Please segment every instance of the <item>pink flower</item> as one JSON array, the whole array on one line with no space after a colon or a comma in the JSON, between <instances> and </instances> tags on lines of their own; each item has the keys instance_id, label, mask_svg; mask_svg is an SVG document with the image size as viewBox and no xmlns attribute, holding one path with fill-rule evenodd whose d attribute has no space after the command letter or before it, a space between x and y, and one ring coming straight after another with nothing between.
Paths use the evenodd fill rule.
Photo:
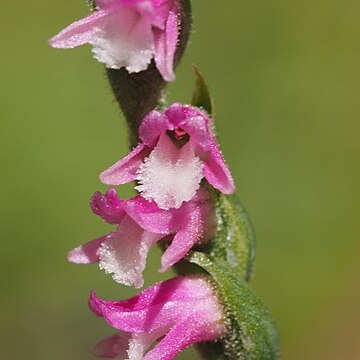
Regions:
<instances>
[{"instance_id":1,"label":"pink flower","mask_svg":"<svg viewBox=\"0 0 360 360\"><path fill-rule=\"evenodd\" d=\"M118 185L137 180L139 184L137 189L145 199L154 201L162 209L178 208L185 202L190 200L194 197L203 177L218 190L226 194L234 192L235 188L233 179L220 151L218 144L212 130L208 114L195 107L175 103L164 112L154 110L145 117L139 129L139 136L142 142L129 154L101 174L100 178L103 183L113 185Z\"/></svg>"},{"instance_id":2,"label":"pink flower","mask_svg":"<svg viewBox=\"0 0 360 360\"><path fill-rule=\"evenodd\" d=\"M134 360L170 360L187 347L198 342L213 341L220 339L225 333L222 309L218 302L211 286L205 279L192 277L179 277L158 284L144 291L137 296L123 301L107 301L97 298L95 292L91 294L89 302L90 307L96 315L103 317L112 327L121 331L120 333L104 340L97 344L95 351L96 355L103 357ZM159 339L160 341L153 349L147 352L150 346Z\"/></svg>"},{"instance_id":3,"label":"pink flower","mask_svg":"<svg viewBox=\"0 0 360 360\"><path fill-rule=\"evenodd\" d=\"M177 45L179 28L179 12L176 0L96 0L97 11L87 17L72 24L63 30L49 41L50 45L56 48L73 48L88 43L92 45L94 57L99 61L105 64L107 68L118 69L124 67L131 73L146 70L153 57L160 73L166 81L173 81L175 77L173 67L174 57Z\"/></svg>"},{"instance_id":4,"label":"pink flower","mask_svg":"<svg viewBox=\"0 0 360 360\"><path fill-rule=\"evenodd\" d=\"M143 286L143 280L142 273L145 267L147 255L150 248L159 240L171 240L171 243L162 256L161 262L162 266L161 271L165 271L184 257L193 246L206 241L213 235L215 228L215 221L213 209L209 194L201 188L191 202L186 203L178 209L166 210L159 209L154 202L149 202L139 195L129 200L120 200L113 188L104 195L95 192L91 202L91 206L94 212L107 222L113 224L118 224L117 230L76 248L69 252L68 257L69 261L78 264L87 264L99 262L100 268L113 275L114 280L125 285L132 285L138 288Z\"/></svg>"}]
</instances>

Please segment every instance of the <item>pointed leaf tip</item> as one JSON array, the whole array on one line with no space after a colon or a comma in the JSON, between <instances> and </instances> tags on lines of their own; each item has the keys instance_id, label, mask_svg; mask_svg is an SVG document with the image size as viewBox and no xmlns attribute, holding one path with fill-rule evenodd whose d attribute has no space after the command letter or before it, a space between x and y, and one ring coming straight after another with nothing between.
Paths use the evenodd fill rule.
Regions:
<instances>
[{"instance_id":1,"label":"pointed leaf tip","mask_svg":"<svg viewBox=\"0 0 360 360\"><path fill-rule=\"evenodd\" d=\"M209 115L213 116L214 110L214 102L205 79L203 75L200 71L196 64L192 65L193 69L195 78L195 88L192 97L191 104L197 107L203 108Z\"/></svg>"}]
</instances>

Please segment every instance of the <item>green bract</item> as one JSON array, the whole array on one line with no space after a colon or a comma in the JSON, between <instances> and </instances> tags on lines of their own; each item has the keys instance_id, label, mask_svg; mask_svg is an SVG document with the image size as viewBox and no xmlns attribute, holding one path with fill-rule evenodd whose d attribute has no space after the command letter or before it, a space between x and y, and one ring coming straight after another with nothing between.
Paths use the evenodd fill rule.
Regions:
<instances>
[{"instance_id":1,"label":"green bract","mask_svg":"<svg viewBox=\"0 0 360 360\"><path fill-rule=\"evenodd\" d=\"M217 346L213 353L213 359L219 359L236 360L275 360L280 358L278 332L270 314L260 300L251 290L245 281L232 270L226 262L220 259L216 259L199 252L194 252L189 255L188 260L206 270L211 276L217 288L219 298L223 305L225 312L225 319L228 331L227 335L222 341L222 347Z\"/></svg>"}]
</instances>

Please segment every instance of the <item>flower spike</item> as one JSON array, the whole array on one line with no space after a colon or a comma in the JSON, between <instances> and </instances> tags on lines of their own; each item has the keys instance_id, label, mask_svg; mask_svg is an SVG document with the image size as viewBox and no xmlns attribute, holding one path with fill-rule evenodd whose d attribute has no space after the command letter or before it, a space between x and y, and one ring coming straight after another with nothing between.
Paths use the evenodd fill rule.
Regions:
<instances>
[{"instance_id":1,"label":"flower spike","mask_svg":"<svg viewBox=\"0 0 360 360\"><path fill-rule=\"evenodd\" d=\"M94 314L103 319L118 332L99 342L94 349L96 356L124 360L173 360L183 349L195 344L206 360L280 359L279 336L270 313L249 287L254 265L255 253L254 234L246 212L234 195L235 184L215 136L211 118L214 112L213 101L204 77L195 66L196 85L190 105L175 103L165 110L165 88L168 82L175 80L175 67L179 64L188 42L192 23L191 0L87 0L92 14L67 27L48 41L54 48L71 48L90 43L95 58L106 66L106 72L113 93L127 122L132 151L101 174L100 178L103 183L114 186L134 182L138 195L126 200L120 199L113 187L104 194L98 192L93 195L90 204L93 212L106 222L116 226L113 231L68 252L68 261L79 264L96 263L117 282L139 288L144 284L143 273L150 248L162 240L161 272L177 264L174 269L183 276L156 284L130 299L119 301L109 301L98 298L93 291L89 299L89 305ZM210 190L210 185L219 191Z\"/></svg>"}]
</instances>

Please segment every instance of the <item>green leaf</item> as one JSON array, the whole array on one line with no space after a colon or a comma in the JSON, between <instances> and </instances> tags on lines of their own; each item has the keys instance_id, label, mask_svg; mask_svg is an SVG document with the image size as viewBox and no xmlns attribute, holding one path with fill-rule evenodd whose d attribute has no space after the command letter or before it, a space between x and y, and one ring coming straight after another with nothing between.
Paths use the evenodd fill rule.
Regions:
<instances>
[{"instance_id":1,"label":"green leaf","mask_svg":"<svg viewBox=\"0 0 360 360\"><path fill-rule=\"evenodd\" d=\"M195 77L195 88L192 97L191 104L197 107L203 108L209 115L214 116L214 103L213 99L210 94L209 89L206 82L204 77L197 66L194 64L192 65Z\"/></svg>"},{"instance_id":2,"label":"green leaf","mask_svg":"<svg viewBox=\"0 0 360 360\"><path fill-rule=\"evenodd\" d=\"M235 274L223 260L216 260L202 253L194 252L188 256L188 260L192 263L196 264L206 270L211 276L217 288L219 299L224 306L225 320L228 332L224 339L222 339L223 351L226 360L276 360L280 359L279 343L279 338L277 330L273 320L269 312L258 298L251 290L243 279Z\"/></svg>"},{"instance_id":3,"label":"green leaf","mask_svg":"<svg viewBox=\"0 0 360 360\"><path fill-rule=\"evenodd\" d=\"M220 259L227 262L229 267L233 270L235 274L246 281L250 281L254 269L255 255L256 251L255 242L255 235L248 216L243 206L235 195L227 196L220 193L215 202L217 229L216 236L207 244L203 250L205 252L215 259Z\"/></svg>"},{"instance_id":4,"label":"green leaf","mask_svg":"<svg viewBox=\"0 0 360 360\"><path fill-rule=\"evenodd\" d=\"M106 69L107 74L112 90L119 105L126 119L128 125L130 138L130 146L133 147L138 143L138 128L145 115L158 106L163 96L163 92L167 84L163 79L156 67L153 60L147 70L137 73L128 73L125 68L118 69ZM180 14L180 32L178 45L175 56L175 62L174 66L177 66L181 59L186 48L191 30L192 17L190 0L179 0Z\"/></svg>"}]
</instances>

